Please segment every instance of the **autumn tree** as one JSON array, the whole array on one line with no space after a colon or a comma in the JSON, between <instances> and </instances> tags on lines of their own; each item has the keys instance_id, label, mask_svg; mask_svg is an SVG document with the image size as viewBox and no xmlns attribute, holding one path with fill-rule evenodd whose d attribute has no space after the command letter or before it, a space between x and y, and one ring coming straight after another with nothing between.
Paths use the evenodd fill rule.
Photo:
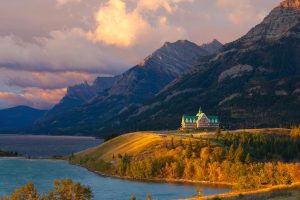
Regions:
<instances>
[{"instance_id":1,"label":"autumn tree","mask_svg":"<svg viewBox=\"0 0 300 200\"><path fill-rule=\"evenodd\" d=\"M31 183L31 182L24 186L20 188L15 190L11 195L4 197L4 200L91 200L93 196L90 188L86 186L81 185L80 183L74 182L69 178L65 179L67 180L55 180L53 184L54 190L48 190L50 191L46 194L39 194L33 183Z\"/></svg>"}]
</instances>

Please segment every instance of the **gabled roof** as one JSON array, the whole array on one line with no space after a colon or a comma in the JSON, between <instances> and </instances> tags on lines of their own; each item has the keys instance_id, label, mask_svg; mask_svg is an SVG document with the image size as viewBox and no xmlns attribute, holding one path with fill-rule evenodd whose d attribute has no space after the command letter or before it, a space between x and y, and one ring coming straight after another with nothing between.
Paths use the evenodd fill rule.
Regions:
<instances>
[{"instance_id":1,"label":"gabled roof","mask_svg":"<svg viewBox=\"0 0 300 200\"><path fill-rule=\"evenodd\" d=\"M219 121L219 117L217 116L208 116L208 119L211 121L215 121L217 124Z\"/></svg>"},{"instance_id":2,"label":"gabled roof","mask_svg":"<svg viewBox=\"0 0 300 200\"><path fill-rule=\"evenodd\" d=\"M192 120L193 121L198 119L198 117L196 116L186 116L184 115L183 117L184 121L189 120L189 121Z\"/></svg>"},{"instance_id":3,"label":"gabled roof","mask_svg":"<svg viewBox=\"0 0 300 200\"><path fill-rule=\"evenodd\" d=\"M206 113L198 113L197 116L198 119L202 119L204 116L207 117L205 114Z\"/></svg>"}]
</instances>

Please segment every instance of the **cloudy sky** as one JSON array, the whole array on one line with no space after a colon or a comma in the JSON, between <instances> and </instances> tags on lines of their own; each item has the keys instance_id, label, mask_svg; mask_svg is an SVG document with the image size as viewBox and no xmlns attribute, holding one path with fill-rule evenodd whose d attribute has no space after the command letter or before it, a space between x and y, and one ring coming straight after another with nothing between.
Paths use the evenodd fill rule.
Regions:
<instances>
[{"instance_id":1,"label":"cloudy sky","mask_svg":"<svg viewBox=\"0 0 300 200\"><path fill-rule=\"evenodd\" d=\"M224 43L232 41L240 37L267 15L271 9L279 4L280 0L131 0L1 0L0 6L0 109L17 105L26 105L38 108L48 109L60 100L66 91L66 87L86 80L92 82L95 77L120 74L138 62L167 41L173 42L179 39L187 39L199 44L208 42L215 38Z\"/></svg>"}]
</instances>

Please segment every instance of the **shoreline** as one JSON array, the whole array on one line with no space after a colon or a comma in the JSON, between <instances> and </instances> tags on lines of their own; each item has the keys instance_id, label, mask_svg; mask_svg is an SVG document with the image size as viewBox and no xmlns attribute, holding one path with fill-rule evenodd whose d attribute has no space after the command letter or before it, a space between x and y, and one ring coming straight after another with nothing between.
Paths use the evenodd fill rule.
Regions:
<instances>
[{"instance_id":1,"label":"shoreline","mask_svg":"<svg viewBox=\"0 0 300 200\"><path fill-rule=\"evenodd\" d=\"M290 190L291 191L300 189L300 182L297 182L290 185L284 185L270 186L266 188L256 189L258 190L240 191L235 191L227 193L216 195L205 196L201 197L197 197L182 199L183 200L212 200L216 198L223 198L227 199L238 198L241 196L243 196L245 198L249 196L253 197L250 199L258 199L262 197L270 195L270 193L278 191ZM256 198L255 196L256 194Z\"/></svg>"},{"instance_id":2,"label":"shoreline","mask_svg":"<svg viewBox=\"0 0 300 200\"><path fill-rule=\"evenodd\" d=\"M4 134L0 134L0 137L3 136L9 137L10 136L28 137L50 137L63 138L67 138L82 139L82 138L89 139L97 139L105 141L104 140L103 138L100 138L96 136L89 136L73 135L75 136L69 135L57 135L41 134L16 134L2 133Z\"/></svg>"},{"instance_id":3,"label":"shoreline","mask_svg":"<svg viewBox=\"0 0 300 200\"><path fill-rule=\"evenodd\" d=\"M99 176L112 178L124 180L133 181L155 183L166 183L181 184L200 185L206 186L208 187L225 188L229 188L231 191L232 189L233 184L222 182L218 182L200 181L196 181L185 179L176 179L156 178L150 178L146 179L129 177L127 176L122 176L107 174L99 171L95 171L85 166L77 164L74 164L69 162L69 164L77 166L84 168L93 173Z\"/></svg>"}]
</instances>

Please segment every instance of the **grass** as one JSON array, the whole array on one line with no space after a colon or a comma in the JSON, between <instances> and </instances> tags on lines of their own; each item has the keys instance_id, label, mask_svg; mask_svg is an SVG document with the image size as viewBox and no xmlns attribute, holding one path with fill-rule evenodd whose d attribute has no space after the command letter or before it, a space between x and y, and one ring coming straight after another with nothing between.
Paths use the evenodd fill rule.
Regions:
<instances>
[{"instance_id":1,"label":"grass","mask_svg":"<svg viewBox=\"0 0 300 200\"><path fill-rule=\"evenodd\" d=\"M212 196L195 198L189 199L190 200L215 200L219 199L224 200L300 200L300 183L295 183L293 184L288 186L284 185L275 186L268 188L258 190L254 191L240 192L233 192L225 194Z\"/></svg>"},{"instance_id":2,"label":"grass","mask_svg":"<svg viewBox=\"0 0 300 200\"><path fill-rule=\"evenodd\" d=\"M231 132L241 133L244 132L256 134L272 134L285 135L289 135L291 130L292 129L280 128L265 128L261 129L242 129L238 130L230 131Z\"/></svg>"},{"instance_id":3,"label":"grass","mask_svg":"<svg viewBox=\"0 0 300 200\"><path fill-rule=\"evenodd\" d=\"M160 134L152 132L137 132L135 133L131 133L120 136L113 139L103 144L96 147L92 148L86 150L75 154L75 163L86 164L90 159L95 163L100 163L104 161L108 163L114 164L114 160L113 157L117 157L119 154L122 155L126 154L131 156L140 155L144 153L152 150L158 145L162 145L166 141L170 141L172 137L176 143L180 140L186 141L187 140L196 140L196 138L192 138L189 136L183 137L174 135Z\"/></svg>"}]
</instances>

